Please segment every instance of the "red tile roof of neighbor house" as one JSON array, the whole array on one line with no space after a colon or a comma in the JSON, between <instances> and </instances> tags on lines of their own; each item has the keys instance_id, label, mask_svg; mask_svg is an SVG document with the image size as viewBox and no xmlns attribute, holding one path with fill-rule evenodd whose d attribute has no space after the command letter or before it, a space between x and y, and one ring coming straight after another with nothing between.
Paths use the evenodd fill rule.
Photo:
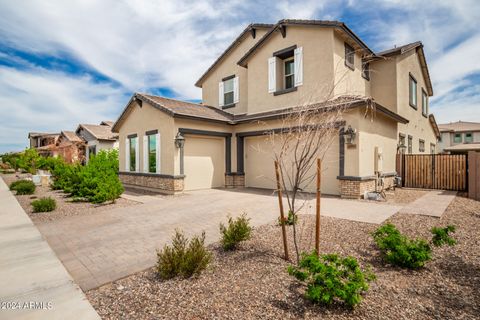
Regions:
<instances>
[{"instance_id":1,"label":"red tile roof of neighbor house","mask_svg":"<svg viewBox=\"0 0 480 320\"><path fill-rule=\"evenodd\" d=\"M457 121L452 123L452 122L445 124L440 124L438 125L441 132L453 132L460 131L458 132L465 131L480 131L480 123L476 122Z\"/></svg>"}]
</instances>

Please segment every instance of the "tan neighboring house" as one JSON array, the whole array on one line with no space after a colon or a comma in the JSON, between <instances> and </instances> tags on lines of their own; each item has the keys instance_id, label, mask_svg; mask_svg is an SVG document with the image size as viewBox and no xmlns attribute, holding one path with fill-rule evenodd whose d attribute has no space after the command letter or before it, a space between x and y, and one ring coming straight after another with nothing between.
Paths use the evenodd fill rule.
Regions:
<instances>
[{"instance_id":1,"label":"tan neighboring house","mask_svg":"<svg viewBox=\"0 0 480 320\"><path fill-rule=\"evenodd\" d=\"M74 132L72 131L61 131L60 135L56 143L58 155L62 157L67 163L74 163L78 162L83 164L85 160L85 141Z\"/></svg>"},{"instance_id":2,"label":"tan neighboring house","mask_svg":"<svg viewBox=\"0 0 480 320\"><path fill-rule=\"evenodd\" d=\"M201 77L195 84L202 89L202 105L139 93L134 94L113 127L113 131L119 133L120 177L125 186L170 193L220 187L248 187L274 189L273 146L267 137L268 132L281 130L283 116L301 105L320 108L334 104L342 104L347 108L342 121L337 122L338 133L323 161L322 193L357 198L374 189L378 177L382 177L386 185L393 184L396 154L400 152L429 153L436 148L439 132L434 117L429 113L428 98L434 95L422 44L418 42L376 54L343 23L334 21L302 20L281 20L276 25L250 24ZM315 186L306 186L305 191L313 191Z\"/></svg>"},{"instance_id":3,"label":"tan neighboring house","mask_svg":"<svg viewBox=\"0 0 480 320\"><path fill-rule=\"evenodd\" d=\"M60 133L50 133L30 132L28 135L30 148L36 149L39 154L45 156L57 156L58 152L56 144L60 136Z\"/></svg>"},{"instance_id":4,"label":"tan neighboring house","mask_svg":"<svg viewBox=\"0 0 480 320\"><path fill-rule=\"evenodd\" d=\"M86 144L85 157L87 163L90 157L90 156L96 154L102 150L118 149L118 134L113 132L112 133L112 129L113 121L102 121L99 125L89 124L80 124L77 128L75 133L84 140Z\"/></svg>"},{"instance_id":5,"label":"tan neighboring house","mask_svg":"<svg viewBox=\"0 0 480 320\"><path fill-rule=\"evenodd\" d=\"M439 151L443 153L460 154L465 154L469 151L473 151L480 152L480 123L474 122L460 121L456 122L444 124L439 124L439 128L441 133L441 138L439 142Z\"/></svg>"}]
</instances>

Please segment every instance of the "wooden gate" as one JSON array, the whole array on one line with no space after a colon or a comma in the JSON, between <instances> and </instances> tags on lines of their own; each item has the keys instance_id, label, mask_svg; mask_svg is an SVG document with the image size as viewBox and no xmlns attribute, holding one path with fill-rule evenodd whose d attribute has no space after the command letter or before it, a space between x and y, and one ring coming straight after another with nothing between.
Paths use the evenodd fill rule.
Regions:
<instances>
[{"instance_id":1,"label":"wooden gate","mask_svg":"<svg viewBox=\"0 0 480 320\"><path fill-rule=\"evenodd\" d=\"M435 155L431 154L427 155L403 154L397 155L397 172L402 179L402 183L403 187L433 189L466 191L468 186L467 155Z\"/></svg>"},{"instance_id":2,"label":"wooden gate","mask_svg":"<svg viewBox=\"0 0 480 320\"><path fill-rule=\"evenodd\" d=\"M470 151L468 155L468 162L469 172L468 176L469 180L469 184L468 188L469 198L475 199L480 201L480 153L472 151Z\"/></svg>"}]
</instances>

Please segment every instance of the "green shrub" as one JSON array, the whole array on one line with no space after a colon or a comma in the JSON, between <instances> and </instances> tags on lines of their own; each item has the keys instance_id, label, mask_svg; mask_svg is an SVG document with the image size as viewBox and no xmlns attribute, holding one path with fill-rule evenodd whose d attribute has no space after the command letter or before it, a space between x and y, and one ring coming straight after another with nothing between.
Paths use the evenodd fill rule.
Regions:
<instances>
[{"instance_id":1,"label":"green shrub","mask_svg":"<svg viewBox=\"0 0 480 320\"><path fill-rule=\"evenodd\" d=\"M456 244L456 240L450 237L450 233L454 233L456 228L452 225L450 225L444 228L437 227L433 227L431 230L432 235L432 241L433 245L439 247L445 244L452 246Z\"/></svg>"},{"instance_id":2,"label":"green shrub","mask_svg":"<svg viewBox=\"0 0 480 320\"><path fill-rule=\"evenodd\" d=\"M204 231L201 236L194 236L189 242L182 232L176 230L171 245L165 245L161 251L157 251L157 262L156 269L158 276L162 279L170 279L179 276L187 278L199 274L207 267L210 262L212 257L210 252L204 246L205 236Z\"/></svg>"},{"instance_id":3,"label":"green shrub","mask_svg":"<svg viewBox=\"0 0 480 320\"><path fill-rule=\"evenodd\" d=\"M238 244L242 241L250 239L251 235L252 228L249 224L250 219L246 217L246 214L242 214L242 215L234 220L230 217L228 219L228 225L226 228L221 222L220 227L221 237L221 241L222 247L226 250L231 250L235 249Z\"/></svg>"},{"instance_id":4,"label":"green shrub","mask_svg":"<svg viewBox=\"0 0 480 320\"><path fill-rule=\"evenodd\" d=\"M29 180L21 179L23 180L17 180L15 181L10 184L9 188L11 191L15 191L17 186L20 184L25 182Z\"/></svg>"},{"instance_id":5,"label":"green shrub","mask_svg":"<svg viewBox=\"0 0 480 320\"><path fill-rule=\"evenodd\" d=\"M375 276L370 270L364 271L361 269L356 259L352 257L340 257L335 254L324 255L319 258L315 251L309 254L303 253L298 266L289 266L288 273L303 282L307 284L306 297L313 302L328 305L339 299L352 308L361 302L362 294L368 290L368 282L374 280Z\"/></svg>"},{"instance_id":6,"label":"green shrub","mask_svg":"<svg viewBox=\"0 0 480 320\"><path fill-rule=\"evenodd\" d=\"M383 254L384 258L387 262L400 267L409 268L413 269L422 267L432 258L430 245L423 239L412 240L401 234L397 228L392 224L385 224L376 230L373 234L374 241Z\"/></svg>"},{"instance_id":7,"label":"green shrub","mask_svg":"<svg viewBox=\"0 0 480 320\"><path fill-rule=\"evenodd\" d=\"M56 206L56 200L50 197L44 197L39 199L38 199L31 202L31 204L33 208L33 212L49 212L55 210Z\"/></svg>"},{"instance_id":8,"label":"green shrub","mask_svg":"<svg viewBox=\"0 0 480 320\"><path fill-rule=\"evenodd\" d=\"M36 188L35 184L31 181L27 180L20 180L13 183L12 184L14 184L13 189L12 189L12 185L9 186L11 190L15 190L17 195L30 195L35 193Z\"/></svg>"},{"instance_id":9,"label":"green shrub","mask_svg":"<svg viewBox=\"0 0 480 320\"><path fill-rule=\"evenodd\" d=\"M288 216L284 219L283 223L286 225L292 225L296 224L298 220L298 216L291 211L290 209L288 212ZM280 225L282 225L282 220L280 216L278 219L279 226Z\"/></svg>"}]
</instances>

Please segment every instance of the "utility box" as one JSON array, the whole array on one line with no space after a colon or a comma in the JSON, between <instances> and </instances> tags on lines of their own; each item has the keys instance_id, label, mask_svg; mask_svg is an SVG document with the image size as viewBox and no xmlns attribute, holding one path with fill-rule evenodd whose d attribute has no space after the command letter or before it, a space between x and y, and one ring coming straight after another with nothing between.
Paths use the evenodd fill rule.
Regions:
<instances>
[{"instance_id":1,"label":"utility box","mask_svg":"<svg viewBox=\"0 0 480 320\"><path fill-rule=\"evenodd\" d=\"M382 148L376 146L374 150L374 169L375 173L378 173L383 171L383 153Z\"/></svg>"}]
</instances>

